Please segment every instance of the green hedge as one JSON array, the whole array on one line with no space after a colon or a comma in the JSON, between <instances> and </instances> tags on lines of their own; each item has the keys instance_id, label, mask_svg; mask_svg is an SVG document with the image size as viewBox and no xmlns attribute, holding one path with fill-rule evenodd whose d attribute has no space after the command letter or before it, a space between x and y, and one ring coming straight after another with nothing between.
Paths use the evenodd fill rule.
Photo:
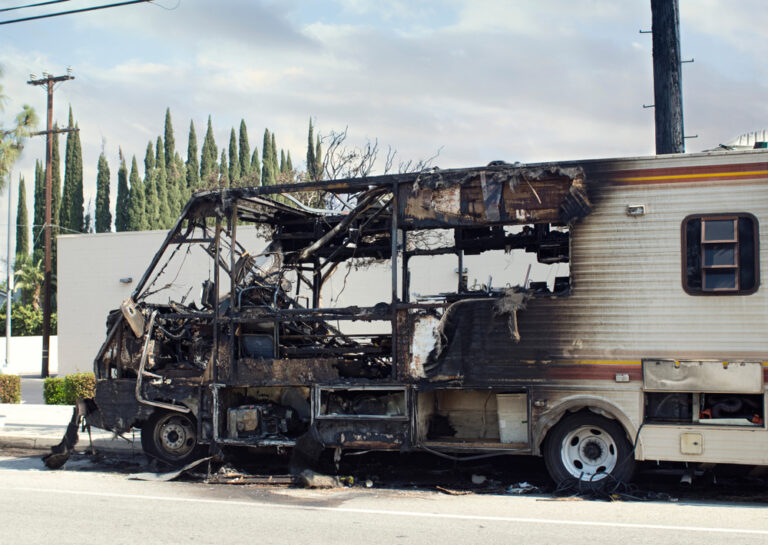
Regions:
<instances>
[{"instance_id":1,"label":"green hedge","mask_svg":"<svg viewBox=\"0 0 768 545\"><path fill-rule=\"evenodd\" d=\"M74 405L78 399L89 399L95 397L95 390L96 382L95 375L91 372L84 372L72 374L65 376L65 393L67 404Z\"/></svg>"},{"instance_id":2,"label":"green hedge","mask_svg":"<svg viewBox=\"0 0 768 545\"><path fill-rule=\"evenodd\" d=\"M68 375L63 378L47 378L44 382L44 399L46 404L57 405L74 405L79 398L93 398L95 391L95 377L93 373L76 373Z\"/></svg>"},{"instance_id":3,"label":"green hedge","mask_svg":"<svg viewBox=\"0 0 768 545\"><path fill-rule=\"evenodd\" d=\"M17 375L8 375L0 374L0 403L10 403L17 404L21 402L21 378Z\"/></svg>"},{"instance_id":4,"label":"green hedge","mask_svg":"<svg viewBox=\"0 0 768 545\"><path fill-rule=\"evenodd\" d=\"M68 405L65 393L65 378L49 377L44 380L43 389L43 395L45 404L52 405Z\"/></svg>"}]
</instances>

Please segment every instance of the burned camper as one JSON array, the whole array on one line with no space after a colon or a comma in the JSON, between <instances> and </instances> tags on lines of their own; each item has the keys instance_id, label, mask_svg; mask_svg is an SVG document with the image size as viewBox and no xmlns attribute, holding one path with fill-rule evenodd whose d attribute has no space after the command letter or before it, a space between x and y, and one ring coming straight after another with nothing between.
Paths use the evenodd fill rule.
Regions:
<instances>
[{"instance_id":1,"label":"burned camper","mask_svg":"<svg viewBox=\"0 0 768 545\"><path fill-rule=\"evenodd\" d=\"M97 379L96 395L86 408L88 423L118 432L139 428L147 454L178 465L226 445L291 448L310 439L321 447L345 449L426 450L460 458L471 453L543 455L554 479L596 482L630 478L635 459L767 464L764 385L768 308L760 284L760 224L767 211L768 153L756 151L536 165L491 164L483 167L290 185L201 192L193 197L128 300L107 317L107 337L94 362ZM369 286L380 299L359 301L328 296L328 286L341 276L367 283L372 266L387 268L386 286ZM467 262L505 253L529 256L509 262L522 270L471 285L464 273ZM451 286L420 283L425 266L449 259L455 273ZM195 254L207 260L195 281L182 285L176 280ZM530 275L532 265L549 267L543 278Z\"/></svg>"}]
</instances>

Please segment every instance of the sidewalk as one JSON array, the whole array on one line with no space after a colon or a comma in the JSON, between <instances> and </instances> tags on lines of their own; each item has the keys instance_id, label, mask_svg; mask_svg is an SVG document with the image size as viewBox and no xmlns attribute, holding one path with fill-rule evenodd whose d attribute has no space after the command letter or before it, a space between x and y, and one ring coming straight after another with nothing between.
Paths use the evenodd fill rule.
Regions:
<instances>
[{"instance_id":1,"label":"sidewalk","mask_svg":"<svg viewBox=\"0 0 768 545\"><path fill-rule=\"evenodd\" d=\"M22 404L0 404L0 448L15 448L47 450L56 445L62 440L73 413L73 406L43 404L43 379L22 375ZM129 434L125 436L132 441L127 441L108 431L92 428L93 447L98 451L125 451L142 452L138 433L133 437ZM75 450L87 450L90 445L87 431L81 433Z\"/></svg>"}]
</instances>

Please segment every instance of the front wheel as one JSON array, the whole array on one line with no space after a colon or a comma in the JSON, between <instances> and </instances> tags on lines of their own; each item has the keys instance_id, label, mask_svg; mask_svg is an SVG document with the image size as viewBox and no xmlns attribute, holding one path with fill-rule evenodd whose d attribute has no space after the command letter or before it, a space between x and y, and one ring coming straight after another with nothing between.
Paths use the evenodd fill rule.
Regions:
<instances>
[{"instance_id":1,"label":"front wheel","mask_svg":"<svg viewBox=\"0 0 768 545\"><path fill-rule=\"evenodd\" d=\"M149 455L173 466L183 466L197 458L200 454L200 447L197 440L197 426L195 418L192 414L161 410L153 413L143 426L141 432L142 449Z\"/></svg>"},{"instance_id":2,"label":"front wheel","mask_svg":"<svg viewBox=\"0 0 768 545\"><path fill-rule=\"evenodd\" d=\"M570 481L586 483L599 490L612 482L630 480L634 470L634 461L632 447L626 436L622 427L615 421L587 412L578 412L564 417L549 433L544 448L545 463L552 478L558 485Z\"/></svg>"}]
</instances>

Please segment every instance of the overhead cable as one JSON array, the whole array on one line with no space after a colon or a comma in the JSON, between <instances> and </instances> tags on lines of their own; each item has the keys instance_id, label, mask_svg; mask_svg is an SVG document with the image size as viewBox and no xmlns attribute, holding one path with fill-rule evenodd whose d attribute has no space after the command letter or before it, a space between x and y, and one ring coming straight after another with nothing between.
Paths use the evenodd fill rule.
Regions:
<instances>
[{"instance_id":1,"label":"overhead cable","mask_svg":"<svg viewBox=\"0 0 768 545\"><path fill-rule=\"evenodd\" d=\"M48 1L42 2L13 7L5 8L0 8L0 12L4 12L11 11L28 8L43 6L53 4L62 3L70 0L50 0Z\"/></svg>"},{"instance_id":2,"label":"overhead cable","mask_svg":"<svg viewBox=\"0 0 768 545\"><path fill-rule=\"evenodd\" d=\"M34 16L12 20L4 21L0 21L0 25L4 25L40 19L85 12L110 8L147 2L151 2L153 0L130 0L132 1L127 1L92 7L66 11Z\"/></svg>"}]
</instances>

